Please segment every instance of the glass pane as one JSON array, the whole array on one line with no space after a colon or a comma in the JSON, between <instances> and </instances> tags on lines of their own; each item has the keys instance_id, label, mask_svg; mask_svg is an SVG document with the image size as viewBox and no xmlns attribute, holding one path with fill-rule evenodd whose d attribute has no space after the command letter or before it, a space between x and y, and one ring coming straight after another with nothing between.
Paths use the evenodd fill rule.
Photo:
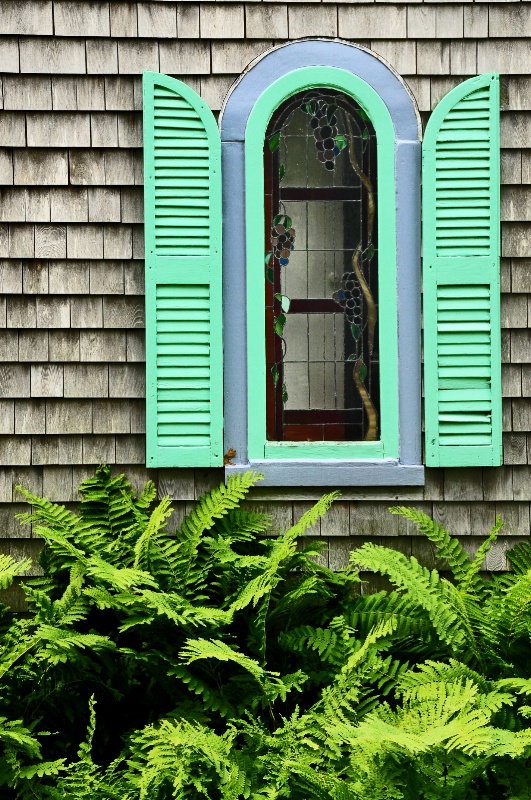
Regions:
<instances>
[{"instance_id":1,"label":"glass pane","mask_svg":"<svg viewBox=\"0 0 531 800\"><path fill-rule=\"evenodd\" d=\"M376 191L376 137L371 122L353 99L331 90L311 90L292 97L276 112L268 128L264 150L266 185L266 215L265 238L266 264L267 432L269 440L358 440L379 438L378 321L378 293Z\"/></svg>"}]
</instances>

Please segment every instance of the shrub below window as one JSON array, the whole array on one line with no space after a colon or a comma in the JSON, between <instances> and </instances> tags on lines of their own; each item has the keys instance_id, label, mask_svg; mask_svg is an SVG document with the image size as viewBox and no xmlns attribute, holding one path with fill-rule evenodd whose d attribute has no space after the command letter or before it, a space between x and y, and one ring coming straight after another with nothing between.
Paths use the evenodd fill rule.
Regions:
<instances>
[{"instance_id":1,"label":"shrub below window","mask_svg":"<svg viewBox=\"0 0 531 800\"><path fill-rule=\"evenodd\" d=\"M22 490L34 509L23 517L46 542L40 559L45 576L24 581L30 613L17 618L4 608L1 615L0 770L1 797L15 799L164 800L168 798L334 800L528 798L531 781L531 673L529 651L531 616L531 545L521 544L509 554L514 572L486 580L479 574L486 554L496 538L499 522L472 560L443 528L415 509L390 509L412 520L431 541L453 575L450 581L389 548L366 544L352 553L350 567L336 573L316 564L317 544L298 550L301 535L329 508L337 493L325 496L285 534L272 530L270 517L250 511L241 502L258 477L247 472L205 495L185 518L176 537L163 531L171 509L167 497L154 507L155 489L150 482L137 499L123 476L113 477L102 467L79 487L83 498L78 514ZM359 568L387 575L395 589L370 595L360 593ZM1 556L0 584L3 589L30 565Z\"/></svg>"}]
</instances>

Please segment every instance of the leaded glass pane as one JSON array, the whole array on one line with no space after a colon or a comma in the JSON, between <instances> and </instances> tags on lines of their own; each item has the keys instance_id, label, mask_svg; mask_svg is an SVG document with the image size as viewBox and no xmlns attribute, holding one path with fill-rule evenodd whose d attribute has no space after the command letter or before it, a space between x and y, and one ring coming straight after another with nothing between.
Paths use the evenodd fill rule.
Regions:
<instances>
[{"instance_id":1,"label":"leaded glass pane","mask_svg":"<svg viewBox=\"0 0 531 800\"><path fill-rule=\"evenodd\" d=\"M360 107L350 97L332 90L311 90L297 94L279 108L269 124L264 149L266 185L265 267L266 283L267 432L269 441L347 441L379 439L378 318L378 261L376 204L376 138L372 124Z\"/></svg>"}]
</instances>

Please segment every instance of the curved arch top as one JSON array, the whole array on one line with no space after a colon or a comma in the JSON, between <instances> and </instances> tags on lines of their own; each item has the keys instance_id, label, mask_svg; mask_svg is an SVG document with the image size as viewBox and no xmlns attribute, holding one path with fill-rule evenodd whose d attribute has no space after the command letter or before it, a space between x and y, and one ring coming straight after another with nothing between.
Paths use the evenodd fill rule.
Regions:
<instances>
[{"instance_id":1,"label":"curved arch top","mask_svg":"<svg viewBox=\"0 0 531 800\"><path fill-rule=\"evenodd\" d=\"M298 69L313 66L337 67L358 76L377 92L385 104L394 124L396 141L419 141L421 137L421 122L414 98L399 75L377 54L361 46L338 40L307 39L293 42L273 48L250 64L237 82L231 88L224 102L220 117L221 138L223 142L243 141L249 116L257 100L272 82Z\"/></svg>"}]
</instances>

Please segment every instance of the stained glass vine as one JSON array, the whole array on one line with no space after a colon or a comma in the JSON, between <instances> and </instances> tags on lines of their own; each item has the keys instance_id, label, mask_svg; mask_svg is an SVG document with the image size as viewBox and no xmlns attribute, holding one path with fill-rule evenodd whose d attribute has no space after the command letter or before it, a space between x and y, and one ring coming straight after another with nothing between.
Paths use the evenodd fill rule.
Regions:
<instances>
[{"instance_id":1,"label":"stained glass vine","mask_svg":"<svg viewBox=\"0 0 531 800\"><path fill-rule=\"evenodd\" d=\"M368 116L350 97L331 90L311 90L292 97L277 111L268 128L265 147L266 207L266 340L270 379L267 402L268 438L275 440L374 440L379 438L378 307L376 196L376 136Z\"/></svg>"}]
</instances>

